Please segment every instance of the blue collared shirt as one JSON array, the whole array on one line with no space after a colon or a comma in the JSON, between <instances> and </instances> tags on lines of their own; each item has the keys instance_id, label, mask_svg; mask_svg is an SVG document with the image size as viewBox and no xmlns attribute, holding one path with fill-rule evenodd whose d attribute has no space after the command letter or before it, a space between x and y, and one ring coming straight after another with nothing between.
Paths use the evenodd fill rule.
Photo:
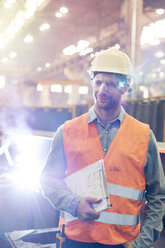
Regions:
<instances>
[{"instance_id":1,"label":"blue collared shirt","mask_svg":"<svg viewBox=\"0 0 165 248\"><path fill-rule=\"evenodd\" d=\"M155 137L151 129L149 139L148 148L145 161L145 170L146 192L146 198L149 202L149 209L145 218L144 223L142 223L141 233L140 234L133 244L134 248L147 248L151 246L153 242L157 239L158 235L162 229L162 219L164 214L165 208L165 180L159 153L158 151ZM53 180L53 185L45 184L47 185L42 184L42 188L44 192L45 197L48 198L52 205L58 210L68 211L70 213L75 216L76 209L80 199L80 197L70 192L67 188L62 179L65 177L66 165L66 161L63 143L63 126L64 125L60 126L55 134L49 154L42 175L46 175L50 176ZM104 154L106 154L119 128L125 117L126 113L122 106L119 116L114 120L110 122L105 126L103 125L97 116L93 105L88 114L88 124L94 121L99 134L100 140Z\"/></svg>"}]
</instances>

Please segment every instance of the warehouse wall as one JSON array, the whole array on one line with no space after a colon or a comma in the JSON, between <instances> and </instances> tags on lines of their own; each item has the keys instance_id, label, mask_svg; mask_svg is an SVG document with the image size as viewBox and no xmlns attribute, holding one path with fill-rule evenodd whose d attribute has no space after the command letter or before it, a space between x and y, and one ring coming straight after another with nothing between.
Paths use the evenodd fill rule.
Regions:
<instances>
[{"instance_id":1,"label":"warehouse wall","mask_svg":"<svg viewBox=\"0 0 165 248\"><path fill-rule=\"evenodd\" d=\"M7 107L0 107L0 129L3 130L16 128L17 129L25 129L43 131L51 132L55 132L59 126L67 120L69 120L86 112L87 112L91 104L85 104L83 105L78 105L70 107L11 107L5 108ZM151 128L153 131L158 141L162 141L165 139L164 135L165 117L165 97L159 98L153 98L143 99L127 100L122 103L127 112L134 117L143 122L150 124Z\"/></svg>"}]
</instances>

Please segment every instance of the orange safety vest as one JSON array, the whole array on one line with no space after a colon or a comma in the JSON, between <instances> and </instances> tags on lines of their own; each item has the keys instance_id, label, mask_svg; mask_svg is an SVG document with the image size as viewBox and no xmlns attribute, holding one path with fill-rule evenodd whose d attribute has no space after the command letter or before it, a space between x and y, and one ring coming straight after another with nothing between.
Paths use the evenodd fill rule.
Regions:
<instances>
[{"instance_id":1,"label":"orange safety vest","mask_svg":"<svg viewBox=\"0 0 165 248\"><path fill-rule=\"evenodd\" d=\"M65 229L66 234L70 239L85 242L96 242L113 245L125 243L125 242L135 240L139 233L140 227L140 222L139 213L144 199L145 183L144 167L146 154L148 145L149 133L149 125L140 122L127 114L124 119L122 124L117 133L105 157L104 155L97 130L94 122L88 124L88 113L69 121L64 124L63 135L64 148L67 162L67 174L69 175L84 167L97 161L97 160L104 159L105 170L108 187L110 202L113 205L107 210L101 212L99 219L95 221L83 222L77 220L69 223L65 223L64 218L60 217L60 228L63 223L66 224Z\"/></svg>"}]
</instances>

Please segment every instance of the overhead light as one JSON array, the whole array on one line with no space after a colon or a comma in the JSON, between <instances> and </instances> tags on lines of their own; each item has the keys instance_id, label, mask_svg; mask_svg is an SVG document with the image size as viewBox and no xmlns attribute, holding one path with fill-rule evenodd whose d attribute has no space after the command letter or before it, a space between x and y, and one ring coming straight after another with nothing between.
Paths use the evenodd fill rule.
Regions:
<instances>
[{"instance_id":1,"label":"overhead light","mask_svg":"<svg viewBox=\"0 0 165 248\"><path fill-rule=\"evenodd\" d=\"M152 23L148 26L144 26L142 31L141 38L140 43L141 41L141 45L149 44L149 45L153 43L155 39L156 40L159 40L163 38L165 38L165 28L164 30L165 24L165 19L157 21L154 23Z\"/></svg>"},{"instance_id":2,"label":"overhead light","mask_svg":"<svg viewBox=\"0 0 165 248\"><path fill-rule=\"evenodd\" d=\"M63 53L66 55L71 55L75 54L77 50L75 46L73 45L71 45L63 49Z\"/></svg>"},{"instance_id":3,"label":"overhead light","mask_svg":"<svg viewBox=\"0 0 165 248\"><path fill-rule=\"evenodd\" d=\"M26 9L33 11L33 13L36 11L37 7L37 1L30 0L26 0Z\"/></svg>"},{"instance_id":4,"label":"overhead light","mask_svg":"<svg viewBox=\"0 0 165 248\"><path fill-rule=\"evenodd\" d=\"M43 4L44 6L44 2L47 0L34 0L36 1L30 0L26 0L25 6L24 10L20 10L17 12L16 13L15 17L12 19L10 23L6 28L7 31L2 34L4 35L0 35L0 49L4 48L4 46L8 43L9 39L13 38L15 37L15 33L17 32L24 26L25 20L29 19L33 16L37 9L38 8ZM8 8L12 7L12 3L13 4L17 1L15 0L7 0L2 2L4 2L4 8ZM1 20L0 23L1 25ZM2 38L3 36L3 40Z\"/></svg>"},{"instance_id":5,"label":"overhead light","mask_svg":"<svg viewBox=\"0 0 165 248\"><path fill-rule=\"evenodd\" d=\"M3 57L1 60L1 61L3 64L8 63L9 59L7 57Z\"/></svg>"},{"instance_id":6,"label":"overhead light","mask_svg":"<svg viewBox=\"0 0 165 248\"><path fill-rule=\"evenodd\" d=\"M4 8L11 8L12 6L12 4L8 2L5 2L4 4Z\"/></svg>"},{"instance_id":7,"label":"overhead light","mask_svg":"<svg viewBox=\"0 0 165 248\"><path fill-rule=\"evenodd\" d=\"M29 19L34 15L34 12L30 10L25 10L24 15L24 19L28 20Z\"/></svg>"},{"instance_id":8,"label":"overhead light","mask_svg":"<svg viewBox=\"0 0 165 248\"><path fill-rule=\"evenodd\" d=\"M68 8L65 7L61 7L60 10L61 13L64 14L68 13Z\"/></svg>"},{"instance_id":9,"label":"overhead light","mask_svg":"<svg viewBox=\"0 0 165 248\"><path fill-rule=\"evenodd\" d=\"M156 10L156 13L160 15L164 14L165 12L165 10L161 8L160 8Z\"/></svg>"},{"instance_id":10,"label":"overhead light","mask_svg":"<svg viewBox=\"0 0 165 248\"><path fill-rule=\"evenodd\" d=\"M164 78L165 74L162 70L159 74L160 79L161 78Z\"/></svg>"},{"instance_id":11,"label":"overhead light","mask_svg":"<svg viewBox=\"0 0 165 248\"><path fill-rule=\"evenodd\" d=\"M160 58L164 56L164 52L160 51L159 50L156 54L155 52L155 57Z\"/></svg>"},{"instance_id":12,"label":"overhead light","mask_svg":"<svg viewBox=\"0 0 165 248\"><path fill-rule=\"evenodd\" d=\"M64 92L69 94L70 93L72 92L72 89L71 85L68 85L64 87Z\"/></svg>"},{"instance_id":13,"label":"overhead light","mask_svg":"<svg viewBox=\"0 0 165 248\"><path fill-rule=\"evenodd\" d=\"M24 22L24 17L23 12L22 12L21 11L19 16L18 14L14 22L14 26L18 27L17 28L18 31L22 26L23 28ZM21 15L22 14L22 17Z\"/></svg>"},{"instance_id":14,"label":"overhead light","mask_svg":"<svg viewBox=\"0 0 165 248\"><path fill-rule=\"evenodd\" d=\"M160 60L160 62L162 65L165 64L165 59L161 59L163 60Z\"/></svg>"},{"instance_id":15,"label":"overhead light","mask_svg":"<svg viewBox=\"0 0 165 248\"><path fill-rule=\"evenodd\" d=\"M154 45L155 46L160 44L160 40L153 40L152 42L151 40L151 45Z\"/></svg>"},{"instance_id":16,"label":"overhead light","mask_svg":"<svg viewBox=\"0 0 165 248\"><path fill-rule=\"evenodd\" d=\"M51 26L47 23L42 24L39 28L41 30L39 31L44 31L49 29L50 27Z\"/></svg>"},{"instance_id":17,"label":"overhead light","mask_svg":"<svg viewBox=\"0 0 165 248\"><path fill-rule=\"evenodd\" d=\"M58 12L56 12L55 15L57 18L61 18L62 17L62 13Z\"/></svg>"},{"instance_id":18,"label":"overhead light","mask_svg":"<svg viewBox=\"0 0 165 248\"><path fill-rule=\"evenodd\" d=\"M16 1L17 0L7 0L8 3L14 4Z\"/></svg>"},{"instance_id":19,"label":"overhead light","mask_svg":"<svg viewBox=\"0 0 165 248\"><path fill-rule=\"evenodd\" d=\"M62 93L63 89L62 85L58 84L52 84L50 88L50 91L53 93Z\"/></svg>"},{"instance_id":20,"label":"overhead light","mask_svg":"<svg viewBox=\"0 0 165 248\"><path fill-rule=\"evenodd\" d=\"M40 71L42 71L42 69L39 65L37 68L38 73Z\"/></svg>"},{"instance_id":21,"label":"overhead light","mask_svg":"<svg viewBox=\"0 0 165 248\"><path fill-rule=\"evenodd\" d=\"M73 45L71 45L63 49L63 53L66 55L72 55L76 53L77 52L82 54L79 55L87 55L85 54L93 52L93 48L89 48L87 51L87 49L90 44L90 42L86 40L80 40L77 42L77 46ZM83 52L84 50L84 54Z\"/></svg>"},{"instance_id":22,"label":"overhead light","mask_svg":"<svg viewBox=\"0 0 165 248\"><path fill-rule=\"evenodd\" d=\"M44 88L43 85L39 84L37 86L37 91L41 92L41 90L42 92Z\"/></svg>"},{"instance_id":23,"label":"overhead light","mask_svg":"<svg viewBox=\"0 0 165 248\"><path fill-rule=\"evenodd\" d=\"M117 43L113 46L117 49L120 49L120 45Z\"/></svg>"},{"instance_id":24,"label":"overhead light","mask_svg":"<svg viewBox=\"0 0 165 248\"><path fill-rule=\"evenodd\" d=\"M92 52L90 55L91 58L94 58L95 56L94 52L93 54Z\"/></svg>"},{"instance_id":25,"label":"overhead light","mask_svg":"<svg viewBox=\"0 0 165 248\"><path fill-rule=\"evenodd\" d=\"M143 92L143 98L148 98L149 96L149 92L148 88L142 85L138 87L140 88L139 89Z\"/></svg>"},{"instance_id":26,"label":"overhead light","mask_svg":"<svg viewBox=\"0 0 165 248\"><path fill-rule=\"evenodd\" d=\"M31 43L33 40L33 36L29 35L25 37L24 40L25 43Z\"/></svg>"},{"instance_id":27,"label":"overhead light","mask_svg":"<svg viewBox=\"0 0 165 248\"><path fill-rule=\"evenodd\" d=\"M84 50L80 52L80 56L84 56L88 54L93 52L93 48L89 47L90 48L87 48Z\"/></svg>"},{"instance_id":28,"label":"overhead light","mask_svg":"<svg viewBox=\"0 0 165 248\"><path fill-rule=\"evenodd\" d=\"M86 86L80 86L78 90L79 95L80 94L84 94L82 95L88 94L88 87Z\"/></svg>"},{"instance_id":29,"label":"overhead light","mask_svg":"<svg viewBox=\"0 0 165 248\"><path fill-rule=\"evenodd\" d=\"M79 40L77 43L77 51L80 52L85 49L90 45L90 42L86 40Z\"/></svg>"},{"instance_id":30,"label":"overhead light","mask_svg":"<svg viewBox=\"0 0 165 248\"><path fill-rule=\"evenodd\" d=\"M47 62L45 65L46 68L49 68L50 67L50 63Z\"/></svg>"},{"instance_id":31,"label":"overhead light","mask_svg":"<svg viewBox=\"0 0 165 248\"><path fill-rule=\"evenodd\" d=\"M16 52L12 52L9 54L9 58L13 59L17 56Z\"/></svg>"}]
</instances>

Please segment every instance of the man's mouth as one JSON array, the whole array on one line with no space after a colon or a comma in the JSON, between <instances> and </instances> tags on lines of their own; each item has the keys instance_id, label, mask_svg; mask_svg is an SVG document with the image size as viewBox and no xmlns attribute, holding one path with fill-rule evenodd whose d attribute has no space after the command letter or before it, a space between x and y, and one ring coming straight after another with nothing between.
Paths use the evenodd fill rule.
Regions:
<instances>
[{"instance_id":1,"label":"man's mouth","mask_svg":"<svg viewBox=\"0 0 165 248\"><path fill-rule=\"evenodd\" d=\"M108 100L108 97L106 96L100 95L102 96L98 96L98 100L102 102L104 102Z\"/></svg>"}]
</instances>

